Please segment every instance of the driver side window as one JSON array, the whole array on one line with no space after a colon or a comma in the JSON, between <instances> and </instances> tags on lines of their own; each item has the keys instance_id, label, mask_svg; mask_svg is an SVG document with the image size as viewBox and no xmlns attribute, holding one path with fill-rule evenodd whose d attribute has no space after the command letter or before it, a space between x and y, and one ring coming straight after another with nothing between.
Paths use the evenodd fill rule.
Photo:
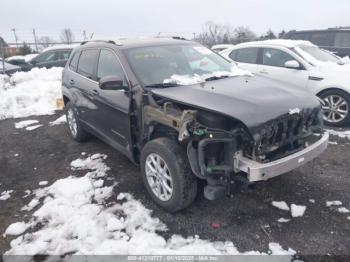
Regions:
<instances>
[{"instance_id":1,"label":"driver side window","mask_svg":"<svg viewBox=\"0 0 350 262\"><path fill-rule=\"evenodd\" d=\"M284 67L285 69L285 63L288 61L295 60L295 58L283 51L278 49L268 48L264 48L263 51L263 62L262 60L263 65L278 67Z\"/></svg>"}]
</instances>

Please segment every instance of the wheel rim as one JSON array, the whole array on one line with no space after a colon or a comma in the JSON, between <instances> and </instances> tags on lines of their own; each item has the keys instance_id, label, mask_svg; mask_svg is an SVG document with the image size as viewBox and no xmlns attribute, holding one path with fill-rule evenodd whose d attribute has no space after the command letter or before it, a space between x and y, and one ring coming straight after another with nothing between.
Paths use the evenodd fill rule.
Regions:
<instances>
[{"instance_id":1,"label":"wheel rim","mask_svg":"<svg viewBox=\"0 0 350 262\"><path fill-rule=\"evenodd\" d=\"M145 171L148 183L153 193L156 197L162 201L167 201L171 198L173 191L173 183L171 175L168 167L165 161L158 154L152 153L147 156L145 163Z\"/></svg>"},{"instance_id":2,"label":"wheel rim","mask_svg":"<svg viewBox=\"0 0 350 262\"><path fill-rule=\"evenodd\" d=\"M69 127L70 130L73 136L76 136L77 134L77 124L76 119L74 114L73 109L69 108L68 110L67 119Z\"/></svg>"},{"instance_id":3,"label":"wheel rim","mask_svg":"<svg viewBox=\"0 0 350 262\"><path fill-rule=\"evenodd\" d=\"M324 104L325 103L322 107L323 111L324 119L325 120L332 123L336 123L341 121L345 119L346 118L348 114L349 108L347 101L342 97L338 95L330 95L324 98L323 97Z\"/></svg>"}]
</instances>

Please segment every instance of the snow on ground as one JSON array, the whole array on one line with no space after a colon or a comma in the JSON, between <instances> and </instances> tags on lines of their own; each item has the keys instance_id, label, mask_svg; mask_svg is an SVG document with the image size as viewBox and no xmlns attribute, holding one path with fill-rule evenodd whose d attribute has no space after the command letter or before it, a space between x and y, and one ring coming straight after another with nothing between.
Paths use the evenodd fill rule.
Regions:
<instances>
[{"instance_id":1,"label":"snow on ground","mask_svg":"<svg viewBox=\"0 0 350 262\"><path fill-rule=\"evenodd\" d=\"M11 224L6 230L3 236L10 235L19 235L23 233L30 225L23 222L18 222Z\"/></svg>"},{"instance_id":2,"label":"snow on ground","mask_svg":"<svg viewBox=\"0 0 350 262\"><path fill-rule=\"evenodd\" d=\"M282 210L289 211L290 209L286 202L284 201L272 201L272 205Z\"/></svg>"},{"instance_id":3,"label":"snow on ground","mask_svg":"<svg viewBox=\"0 0 350 262\"><path fill-rule=\"evenodd\" d=\"M173 235L167 240L157 232L168 230L166 226L157 218L152 216L152 211L146 208L129 193L119 193L115 185L109 186L105 185L109 168L104 162L107 156L102 154L96 154L84 158L80 158L71 162L71 170L89 170L84 176L77 177L71 176L56 181L50 186L36 190L34 199L27 206L36 207L33 216L28 223L21 224L26 232L10 242L11 249L6 254L73 254L199 254L267 254L256 251L240 253L232 242L212 242L195 237L185 238L179 235ZM291 249L285 250L277 243L269 243L269 254L295 255L295 251ZM118 195L115 200L109 200L108 205L106 201L114 194ZM8 226L19 230L17 223Z\"/></svg>"},{"instance_id":4,"label":"snow on ground","mask_svg":"<svg viewBox=\"0 0 350 262\"><path fill-rule=\"evenodd\" d=\"M349 213L350 211L350 210L344 207L340 207L336 210L338 210L338 212L343 213Z\"/></svg>"},{"instance_id":5,"label":"snow on ground","mask_svg":"<svg viewBox=\"0 0 350 262\"><path fill-rule=\"evenodd\" d=\"M0 200L6 200L10 198L11 197L11 193L13 193L13 190L6 190L8 191L3 191L0 196Z\"/></svg>"},{"instance_id":6,"label":"snow on ground","mask_svg":"<svg viewBox=\"0 0 350 262\"><path fill-rule=\"evenodd\" d=\"M282 223L286 223L290 221L292 219L280 218L277 220L277 222Z\"/></svg>"},{"instance_id":7,"label":"snow on ground","mask_svg":"<svg viewBox=\"0 0 350 262\"><path fill-rule=\"evenodd\" d=\"M15 128L19 129L20 128L24 128L31 125L39 123L39 121L37 120L25 120L23 121L22 121L15 123Z\"/></svg>"},{"instance_id":8,"label":"snow on ground","mask_svg":"<svg viewBox=\"0 0 350 262\"><path fill-rule=\"evenodd\" d=\"M311 203L315 203L315 200L313 199L309 199L310 204Z\"/></svg>"},{"instance_id":9,"label":"snow on ground","mask_svg":"<svg viewBox=\"0 0 350 262\"><path fill-rule=\"evenodd\" d=\"M41 181L37 184L40 186L46 186L48 183L48 181Z\"/></svg>"},{"instance_id":10,"label":"snow on ground","mask_svg":"<svg viewBox=\"0 0 350 262\"><path fill-rule=\"evenodd\" d=\"M62 97L61 92L61 82L62 68L58 68L44 69L35 68L28 72L19 72L14 74L10 79L0 78L0 119L24 117L35 115L45 115L52 114L56 108L56 99Z\"/></svg>"},{"instance_id":11,"label":"snow on ground","mask_svg":"<svg viewBox=\"0 0 350 262\"><path fill-rule=\"evenodd\" d=\"M50 126L60 125L61 124L66 123L66 115L62 115L62 116L56 119L56 120L49 123Z\"/></svg>"},{"instance_id":12,"label":"snow on ground","mask_svg":"<svg viewBox=\"0 0 350 262\"><path fill-rule=\"evenodd\" d=\"M25 128L27 131L31 131L36 129L44 125L38 124L40 125L35 125L29 126Z\"/></svg>"},{"instance_id":13,"label":"snow on ground","mask_svg":"<svg viewBox=\"0 0 350 262\"><path fill-rule=\"evenodd\" d=\"M303 216L306 210L306 206L301 205L291 204L291 213L292 217L299 217Z\"/></svg>"},{"instance_id":14,"label":"snow on ground","mask_svg":"<svg viewBox=\"0 0 350 262\"><path fill-rule=\"evenodd\" d=\"M327 131L332 135L339 136L341 138L345 138L350 139L350 130L341 131L329 129Z\"/></svg>"},{"instance_id":15,"label":"snow on ground","mask_svg":"<svg viewBox=\"0 0 350 262\"><path fill-rule=\"evenodd\" d=\"M342 205L342 202L338 200L333 200L335 201L326 201L326 205L327 207L334 206L338 206Z\"/></svg>"}]
</instances>

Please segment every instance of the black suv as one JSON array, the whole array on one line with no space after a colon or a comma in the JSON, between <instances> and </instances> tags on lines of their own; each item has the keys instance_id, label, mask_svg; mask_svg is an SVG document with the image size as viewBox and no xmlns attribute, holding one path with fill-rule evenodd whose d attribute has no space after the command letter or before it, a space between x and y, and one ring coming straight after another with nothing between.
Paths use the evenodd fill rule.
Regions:
<instances>
[{"instance_id":1,"label":"black suv","mask_svg":"<svg viewBox=\"0 0 350 262\"><path fill-rule=\"evenodd\" d=\"M350 29L329 29L325 30L314 30L296 31L294 30L287 33L284 38L288 39L301 40L308 40L314 44L319 46L324 49L328 50L341 57L350 56Z\"/></svg>"},{"instance_id":2,"label":"black suv","mask_svg":"<svg viewBox=\"0 0 350 262\"><path fill-rule=\"evenodd\" d=\"M240 185L267 179L287 172L313 159L326 149L328 141L328 134L323 132L320 104L316 97L293 86L272 81L260 76L242 75L236 67L222 57L195 42L177 39L150 39L126 40L122 42L104 41L87 42L74 49L70 58L63 72L62 83L62 91L66 110L68 129L71 136L78 141L85 141L92 133L127 156L133 162L140 165L142 177L147 190L155 202L172 213L186 207L193 201L197 193L197 179L203 179L207 181L204 191L205 198L212 200L234 192Z\"/></svg>"}]
</instances>

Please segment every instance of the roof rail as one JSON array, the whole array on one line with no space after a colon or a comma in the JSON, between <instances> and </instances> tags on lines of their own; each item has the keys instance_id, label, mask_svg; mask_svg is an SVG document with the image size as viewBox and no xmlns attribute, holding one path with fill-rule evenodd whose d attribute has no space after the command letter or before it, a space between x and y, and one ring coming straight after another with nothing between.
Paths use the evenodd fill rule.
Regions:
<instances>
[{"instance_id":1,"label":"roof rail","mask_svg":"<svg viewBox=\"0 0 350 262\"><path fill-rule=\"evenodd\" d=\"M122 46L122 44L118 42L118 43L112 40L87 40L89 41L85 41L81 42L81 45L83 45L90 42L101 42L108 43L120 46L121 44Z\"/></svg>"}]
</instances>

